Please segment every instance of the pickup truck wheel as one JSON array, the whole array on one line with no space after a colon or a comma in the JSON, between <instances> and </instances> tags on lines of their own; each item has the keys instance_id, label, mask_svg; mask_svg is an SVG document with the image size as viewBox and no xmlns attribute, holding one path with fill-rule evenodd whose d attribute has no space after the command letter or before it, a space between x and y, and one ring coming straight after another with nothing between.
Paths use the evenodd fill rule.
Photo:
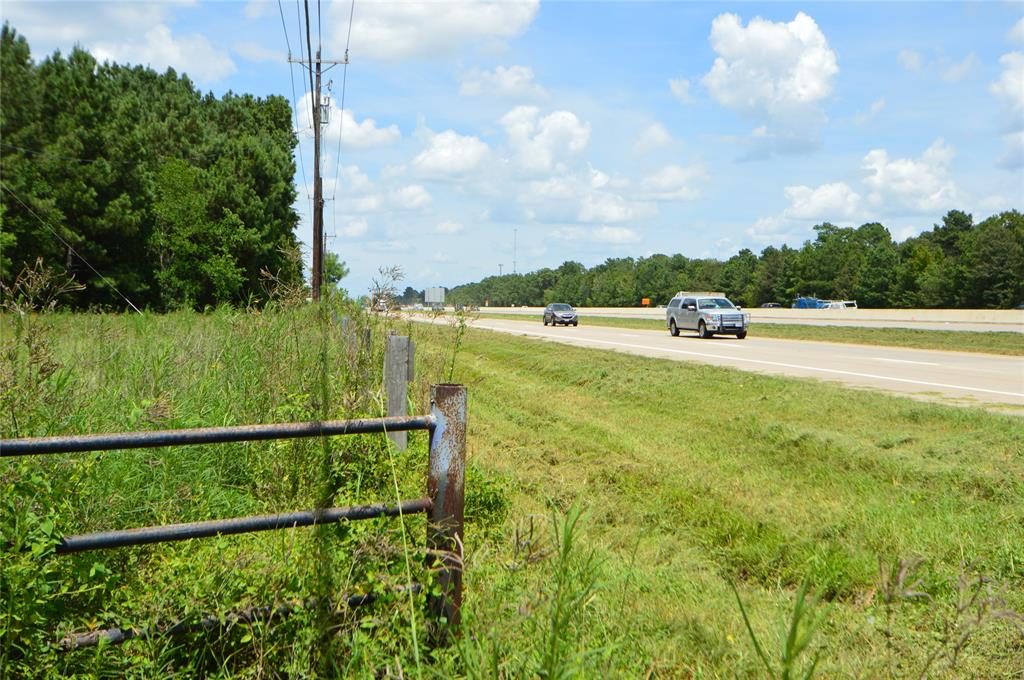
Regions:
<instances>
[{"instance_id":1,"label":"pickup truck wheel","mask_svg":"<svg viewBox=\"0 0 1024 680\"><path fill-rule=\"evenodd\" d=\"M698 336L703 339L707 339L712 337L713 333L708 332L704 321L700 321L698 327Z\"/></svg>"},{"instance_id":2,"label":"pickup truck wheel","mask_svg":"<svg viewBox=\"0 0 1024 680\"><path fill-rule=\"evenodd\" d=\"M678 337L679 333L679 330L674 319L670 321L669 327L671 335L674 337Z\"/></svg>"},{"instance_id":3,"label":"pickup truck wheel","mask_svg":"<svg viewBox=\"0 0 1024 680\"><path fill-rule=\"evenodd\" d=\"M745 331L737 333L736 337L741 340L746 338L747 337L747 333L748 332Z\"/></svg>"}]
</instances>

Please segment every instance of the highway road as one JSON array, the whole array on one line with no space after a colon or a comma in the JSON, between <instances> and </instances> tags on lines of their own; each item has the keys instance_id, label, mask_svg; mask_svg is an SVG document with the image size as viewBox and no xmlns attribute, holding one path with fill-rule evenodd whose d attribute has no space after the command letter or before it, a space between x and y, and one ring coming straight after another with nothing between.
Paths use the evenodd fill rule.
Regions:
<instances>
[{"instance_id":1,"label":"highway road","mask_svg":"<svg viewBox=\"0 0 1024 680\"><path fill-rule=\"evenodd\" d=\"M887 309L801 310L785 308L766 309L754 307L745 309L751 314L753 323L763 323L826 326L834 326L989 332L1011 332L1024 334L1024 310L915 310ZM581 319L587 317L642 318L662 320L666 317L664 308L578 308ZM489 314L511 314L540 318L542 307L491 307L478 310L483 317Z\"/></svg>"},{"instance_id":2,"label":"highway road","mask_svg":"<svg viewBox=\"0 0 1024 680\"><path fill-rule=\"evenodd\" d=\"M686 334L673 338L667 332L588 326L583 319L579 327L544 327L539 320L529 322L480 318L471 323L473 327L573 345L681 361L693 361L764 373L835 381L851 386L887 391L917 398L959 405L975 405L1024 415L1024 358L985 354L762 338L757 337L755 327L744 341L726 335L705 340Z\"/></svg>"}]
</instances>

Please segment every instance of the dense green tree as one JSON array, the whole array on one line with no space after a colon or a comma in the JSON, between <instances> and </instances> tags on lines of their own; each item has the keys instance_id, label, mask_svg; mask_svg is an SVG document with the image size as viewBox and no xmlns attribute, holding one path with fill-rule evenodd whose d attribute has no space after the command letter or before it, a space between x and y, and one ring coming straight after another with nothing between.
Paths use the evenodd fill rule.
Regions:
<instances>
[{"instance_id":1,"label":"dense green tree","mask_svg":"<svg viewBox=\"0 0 1024 680\"><path fill-rule=\"evenodd\" d=\"M87 287L72 302L79 306L125 307L125 301L113 287L140 306L159 307L247 301L260 288L263 269L292 284L301 280L301 267L294 257L296 224L293 150L296 143L288 102L282 97L257 98L229 93L220 99L199 93L188 78L169 69L162 75L148 68L97 62L89 53L76 47L65 57L58 52L34 64L26 41L7 23L0 34L0 150L3 164L0 242L0 276L8 278L40 257L47 266L72 273ZM181 186L194 186L200 195L176 209L167 203ZM179 218L190 211L206 216L189 232ZM196 267L182 265L183 258L195 259Z\"/></svg>"},{"instance_id":2,"label":"dense green tree","mask_svg":"<svg viewBox=\"0 0 1024 680\"><path fill-rule=\"evenodd\" d=\"M798 250L786 246L765 248L759 256L745 249L723 262L712 258L690 259L681 254L657 254L644 258L611 258L589 269L577 262L567 261L556 269L486 278L478 283L457 286L449 292L449 300L458 304L539 305L555 302L594 306L638 306L643 297L651 297L653 305L664 304L679 290L723 291L741 305L755 306L766 302L787 303L802 294L837 299L856 299L861 307L1009 307L1022 303L1024 288L1024 216L1015 211L1000 213L975 226L971 215L953 210L931 230L896 245L885 225L874 222L853 228L824 223L815 228L816 237Z\"/></svg>"},{"instance_id":3,"label":"dense green tree","mask_svg":"<svg viewBox=\"0 0 1024 680\"><path fill-rule=\"evenodd\" d=\"M965 284L960 302L965 307L1009 307L1024 303L1024 216L1014 210L991 217L979 224L977 228L963 234L960 239L961 244L964 280Z\"/></svg>"},{"instance_id":4,"label":"dense green tree","mask_svg":"<svg viewBox=\"0 0 1024 680\"><path fill-rule=\"evenodd\" d=\"M181 160L170 160L163 165L157 179L156 228L152 237L152 249L158 256L157 280L165 308L190 307L201 308L223 302L239 302L245 275L243 260L259 237L258 232L247 228L230 209L222 208L220 217L210 214L217 209L211 207L210 192L204 181L204 173Z\"/></svg>"}]
</instances>

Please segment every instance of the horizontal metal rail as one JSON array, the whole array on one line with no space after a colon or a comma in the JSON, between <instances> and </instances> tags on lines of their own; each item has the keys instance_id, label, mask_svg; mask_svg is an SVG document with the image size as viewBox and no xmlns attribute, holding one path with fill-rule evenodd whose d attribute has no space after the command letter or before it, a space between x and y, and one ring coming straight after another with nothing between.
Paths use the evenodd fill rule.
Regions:
<instances>
[{"instance_id":1,"label":"horizontal metal rail","mask_svg":"<svg viewBox=\"0 0 1024 680\"><path fill-rule=\"evenodd\" d=\"M207 614L196 619L179 621L167 627L123 628L117 627L67 635L57 643L59 647L69 650L98 645L102 642L106 644L118 644L135 639L144 639L157 635L177 635L196 632L208 632L216 629L288 617L302 608L311 609L318 606L316 598L305 601L295 601L273 606L256 606L230 612L225 615ZM374 603L381 595L372 592L344 597L343 603L350 609ZM420 592L421 586L415 583L409 586L400 586L393 589L393 593ZM331 613L337 615L342 613L342 607L328 603Z\"/></svg>"},{"instance_id":2,"label":"horizontal metal rail","mask_svg":"<svg viewBox=\"0 0 1024 680\"><path fill-rule=\"evenodd\" d=\"M88 435L80 435L0 440L0 456L7 457L42 454L49 454L221 443L374 433L432 429L436 423L434 415L420 415L369 419L360 419L186 429Z\"/></svg>"},{"instance_id":3,"label":"horizontal metal rail","mask_svg":"<svg viewBox=\"0 0 1024 680\"><path fill-rule=\"evenodd\" d=\"M397 505L378 504L247 517L222 520L215 520L93 533L65 537L56 547L56 554L65 554L96 550L209 537L315 525L367 519L384 516L389 517L431 512L433 505L429 497L401 502Z\"/></svg>"}]
</instances>

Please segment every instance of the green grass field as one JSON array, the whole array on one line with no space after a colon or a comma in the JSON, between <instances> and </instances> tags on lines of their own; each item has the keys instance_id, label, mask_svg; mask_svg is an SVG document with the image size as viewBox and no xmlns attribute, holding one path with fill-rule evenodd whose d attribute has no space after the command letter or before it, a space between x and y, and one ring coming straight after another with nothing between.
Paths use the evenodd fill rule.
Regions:
<instances>
[{"instance_id":1,"label":"green grass field","mask_svg":"<svg viewBox=\"0 0 1024 680\"><path fill-rule=\"evenodd\" d=\"M379 438L365 437L0 460L3 544L0 571L0 676L262 677L765 677L732 588L734 583L777 677L782 677L779 636L803 582L820 602L811 609L821 622L795 666L806 666L817 654L820 677L958 677L1019 677L1024 670L1024 641L1008 611L1024 611L1024 429L1019 418L847 390L831 385L548 344L451 325L434 327L333 310L374 331L374 347L361 350L329 315L305 307L254 313L224 309L208 314L3 316L0 328L0 425L4 437L201 426L380 415L381 339L391 330L415 336L419 352L410 408L425 412L428 384L452 380L467 384L470 394L464 630L455 647L431 650L424 645L422 602L386 594L409 578L425 582L422 518L373 521L57 557L50 554L56 535L421 496L425 477L426 439L414 434L408 452L395 453ZM65 654L51 644L64 633L120 625L163 625L180 617L313 597L333 598L373 589L385 594L381 603L331 618L311 607L283 620ZM986 578L974 607L956 608L973 590L972 574ZM902 560L911 565L901 583L879 577Z\"/></svg>"},{"instance_id":2,"label":"green grass field","mask_svg":"<svg viewBox=\"0 0 1024 680\"><path fill-rule=\"evenodd\" d=\"M483 331L469 332L455 377L471 386L471 447L480 465L498 472L514 491L512 522L581 504L589 512L588 538L600 565L599 593L591 603L591 626L581 627L581 648L612 645L620 651L609 667L637 677L652 672L663 677L757 675L759 666L729 584L736 583L762 638L774 641L803 579L828 602L819 636L822 673L827 677L916 676L940 644L944 626L955 626L956 579L963 574L983 574L1004 586L1007 602L1019 612L1024 606L1024 433L1019 418L847 390L837 386L544 343ZM1017 677L1024 669L1024 642L1007 620L977 632L952 672L943 660L933 662L931 677ZM928 596L885 600L879 566L920 559L915 575L905 581ZM494 610L491 635L514 645L515 631L498 588L473 580Z\"/></svg>"},{"instance_id":3,"label":"green grass field","mask_svg":"<svg viewBox=\"0 0 1024 680\"><path fill-rule=\"evenodd\" d=\"M895 328L886 329L833 326L816 326L792 324L777 324L756 322L751 325L750 337L756 337L874 345L1024 356L1024 335L1010 332L988 332L925 330ZM640 319L594 316L583 316L580 321L584 324L646 330L666 331L665 323L659 319ZM482 319L489 318L539 322L540 317L512 314L493 314L487 313L478 315Z\"/></svg>"}]
</instances>

